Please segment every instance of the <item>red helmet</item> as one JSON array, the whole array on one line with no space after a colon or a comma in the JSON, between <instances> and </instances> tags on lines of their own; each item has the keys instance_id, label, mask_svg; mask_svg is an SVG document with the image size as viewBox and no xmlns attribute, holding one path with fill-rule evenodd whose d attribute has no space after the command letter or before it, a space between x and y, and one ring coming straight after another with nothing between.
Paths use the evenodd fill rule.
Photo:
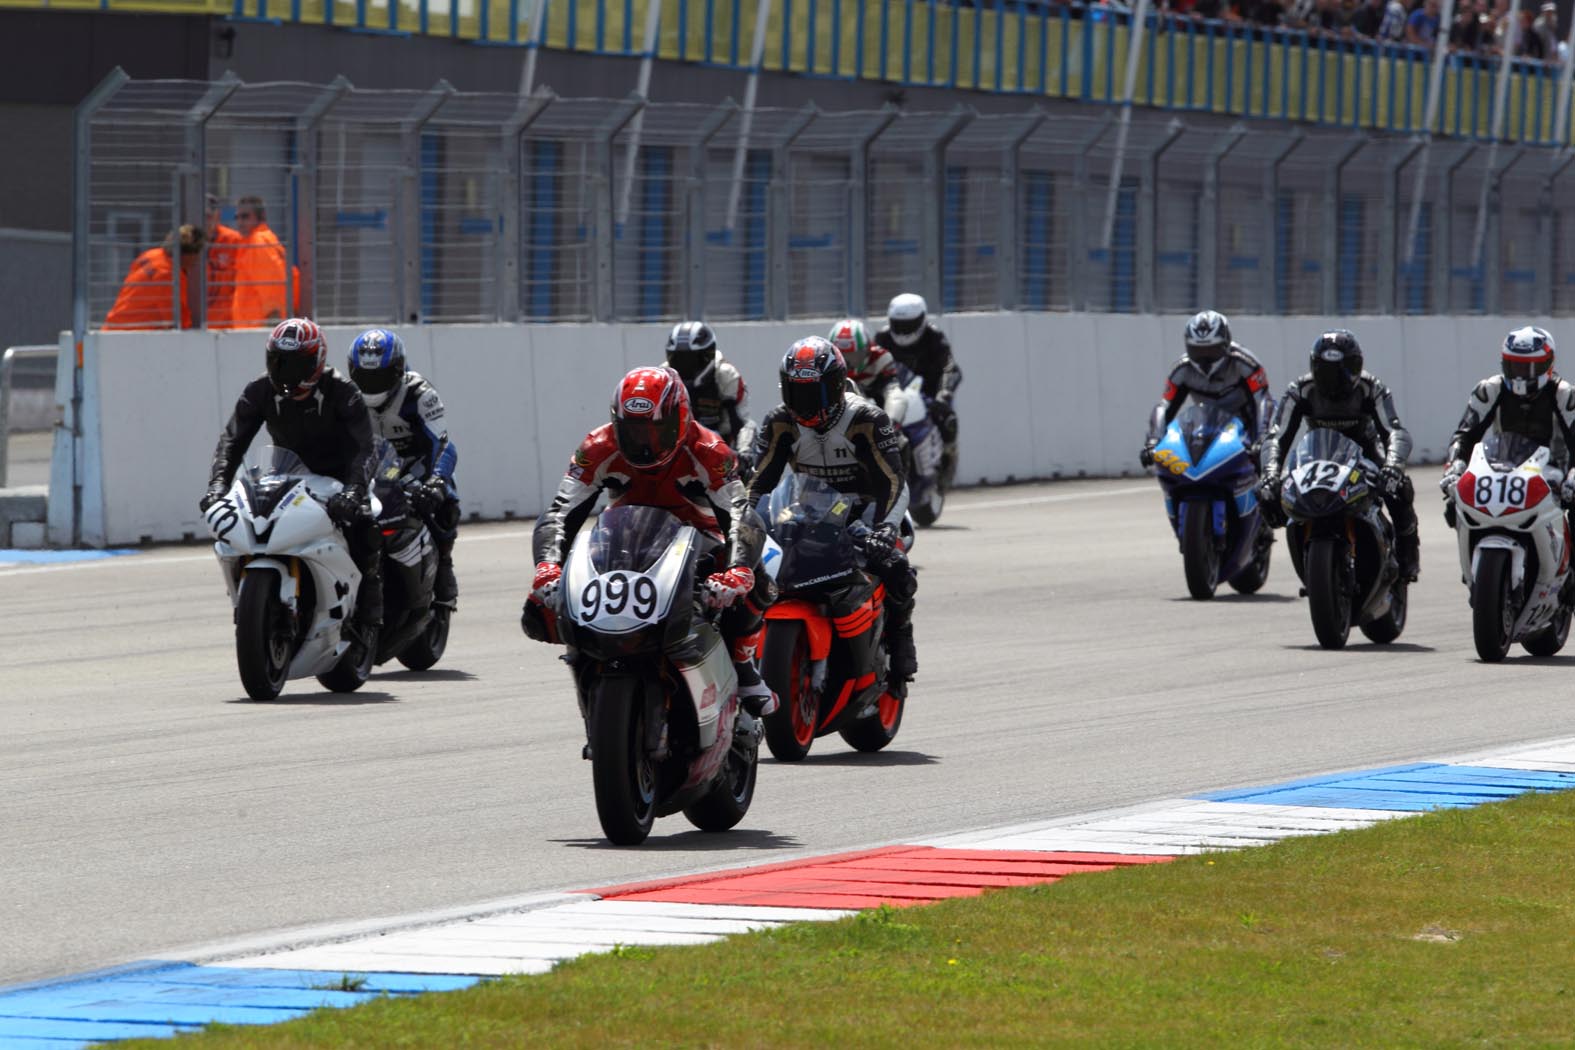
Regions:
<instances>
[{"instance_id":1,"label":"red helmet","mask_svg":"<svg viewBox=\"0 0 1575 1050\"><path fill-rule=\"evenodd\" d=\"M618 447L624 458L634 467L649 469L662 466L671 460L690 429L691 413L688 393L679 374L671 367L642 367L630 371L618 384L611 407L611 418Z\"/></svg>"},{"instance_id":2,"label":"red helmet","mask_svg":"<svg viewBox=\"0 0 1575 1050\"><path fill-rule=\"evenodd\" d=\"M268 338L266 356L266 372L278 396L300 400L309 396L323 373L326 361L326 343L318 325L308 319L292 318L279 323Z\"/></svg>"}]
</instances>

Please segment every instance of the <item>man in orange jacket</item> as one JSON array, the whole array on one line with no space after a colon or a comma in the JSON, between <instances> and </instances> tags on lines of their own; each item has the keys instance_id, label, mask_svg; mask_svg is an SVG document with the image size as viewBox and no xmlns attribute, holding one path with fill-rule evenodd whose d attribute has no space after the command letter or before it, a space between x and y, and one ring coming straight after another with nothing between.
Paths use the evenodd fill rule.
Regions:
<instances>
[{"instance_id":1,"label":"man in orange jacket","mask_svg":"<svg viewBox=\"0 0 1575 1050\"><path fill-rule=\"evenodd\" d=\"M271 326L289 316L288 297L288 267L285 251L279 240L267 224L264 204L258 196L246 196L237 201L236 219L242 241L233 248L235 289L233 297L231 315L233 325L239 327Z\"/></svg>"},{"instance_id":2,"label":"man in orange jacket","mask_svg":"<svg viewBox=\"0 0 1575 1050\"><path fill-rule=\"evenodd\" d=\"M105 329L158 329L175 327L172 310L174 273L173 256L177 236L173 234L162 245L144 252L133 262L121 290L104 323ZM189 304L189 290L196 277L197 267L205 241L204 229L193 225L182 225L178 232L181 278L181 328L193 327Z\"/></svg>"},{"instance_id":3,"label":"man in orange jacket","mask_svg":"<svg viewBox=\"0 0 1575 1050\"><path fill-rule=\"evenodd\" d=\"M221 201L210 193L206 199L206 232L209 246L207 260L207 310L205 320L209 328L233 328L233 310L235 290L236 249L245 239L238 230L221 224Z\"/></svg>"}]
</instances>

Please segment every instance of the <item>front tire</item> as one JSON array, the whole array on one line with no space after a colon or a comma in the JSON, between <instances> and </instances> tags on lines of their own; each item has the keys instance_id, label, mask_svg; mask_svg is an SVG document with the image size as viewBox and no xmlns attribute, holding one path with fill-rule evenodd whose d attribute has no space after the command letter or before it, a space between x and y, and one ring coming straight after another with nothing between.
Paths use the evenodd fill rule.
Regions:
<instances>
[{"instance_id":1,"label":"front tire","mask_svg":"<svg viewBox=\"0 0 1575 1050\"><path fill-rule=\"evenodd\" d=\"M1328 649L1343 649L1349 636L1352 600L1347 584L1346 561L1348 550L1343 540L1325 536L1311 541L1306 560L1306 581L1310 612L1315 634L1321 646Z\"/></svg>"},{"instance_id":2,"label":"front tire","mask_svg":"<svg viewBox=\"0 0 1575 1050\"><path fill-rule=\"evenodd\" d=\"M905 710L906 700L892 695L888 692L879 697L875 714L848 723L840 729L840 734L849 745L861 752L871 753L880 751L894 739L900 727Z\"/></svg>"},{"instance_id":3,"label":"front tire","mask_svg":"<svg viewBox=\"0 0 1575 1050\"><path fill-rule=\"evenodd\" d=\"M928 499L910 506L911 512L916 525L927 528L934 525L939 518L944 508L944 493L937 483Z\"/></svg>"},{"instance_id":4,"label":"front tire","mask_svg":"<svg viewBox=\"0 0 1575 1050\"><path fill-rule=\"evenodd\" d=\"M1183 553L1186 582L1192 598L1199 600L1213 599L1219 580L1220 556L1213 530L1213 505L1195 501L1184 506L1185 521L1183 528Z\"/></svg>"},{"instance_id":5,"label":"front tire","mask_svg":"<svg viewBox=\"0 0 1575 1050\"><path fill-rule=\"evenodd\" d=\"M1479 656L1485 662L1499 662L1505 657L1510 647L1513 622L1510 606L1510 552L1502 549L1481 550L1471 589L1474 643Z\"/></svg>"},{"instance_id":6,"label":"front tire","mask_svg":"<svg viewBox=\"0 0 1575 1050\"><path fill-rule=\"evenodd\" d=\"M398 662L412 671L426 671L439 661L446 650L452 610L442 606L435 606L432 610L432 617L423 632L409 643L397 655Z\"/></svg>"},{"instance_id":7,"label":"front tire","mask_svg":"<svg viewBox=\"0 0 1575 1050\"><path fill-rule=\"evenodd\" d=\"M762 676L779 698L778 710L764 718L768 749L779 762L798 762L806 757L814 740L819 714L819 698L813 687L808 640L804 625L797 620L777 620L768 624L762 662Z\"/></svg>"},{"instance_id":8,"label":"front tire","mask_svg":"<svg viewBox=\"0 0 1575 1050\"><path fill-rule=\"evenodd\" d=\"M592 689L591 738L594 794L599 821L607 838L616 845L638 845L648 837L655 820L657 771L645 749L645 707L639 683L630 677L599 680Z\"/></svg>"},{"instance_id":9,"label":"front tire","mask_svg":"<svg viewBox=\"0 0 1575 1050\"><path fill-rule=\"evenodd\" d=\"M275 699L283 689L294 652L294 640L290 614L278 595L278 578L271 572L257 571L244 574L239 589L236 611L236 649L238 669L243 686L252 700L265 701Z\"/></svg>"},{"instance_id":10,"label":"front tire","mask_svg":"<svg viewBox=\"0 0 1575 1050\"><path fill-rule=\"evenodd\" d=\"M1566 607L1561 607L1549 625L1523 639L1521 644L1532 655L1538 657L1550 657L1557 654L1566 643L1571 625L1571 610Z\"/></svg>"}]
</instances>

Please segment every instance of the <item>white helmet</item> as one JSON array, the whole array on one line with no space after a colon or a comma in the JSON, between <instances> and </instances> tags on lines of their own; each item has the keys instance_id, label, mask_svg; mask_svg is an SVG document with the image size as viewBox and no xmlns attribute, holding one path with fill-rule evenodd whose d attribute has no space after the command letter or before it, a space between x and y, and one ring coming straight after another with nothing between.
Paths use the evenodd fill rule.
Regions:
<instances>
[{"instance_id":1,"label":"white helmet","mask_svg":"<svg viewBox=\"0 0 1575 1050\"><path fill-rule=\"evenodd\" d=\"M905 347L913 345L918 340L924 329L927 319L927 305L922 296L912 293L902 293L893 298L888 306L887 317L889 329L896 344Z\"/></svg>"}]
</instances>

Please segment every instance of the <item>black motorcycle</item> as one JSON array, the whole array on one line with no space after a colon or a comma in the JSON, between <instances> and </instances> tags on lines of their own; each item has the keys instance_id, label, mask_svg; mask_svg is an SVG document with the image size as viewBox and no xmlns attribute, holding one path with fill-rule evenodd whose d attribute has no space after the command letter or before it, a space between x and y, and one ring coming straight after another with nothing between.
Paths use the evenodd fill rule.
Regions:
<instances>
[{"instance_id":1,"label":"black motorcycle","mask_svg":"<svg viewBox=\"0 0 1575 1050\"><path fill-rule=\"evenodd\" d=\"M383 534L384 625L378 637L376 665L396 659L409 670L424 671L435 665L446 651L452 608L433 599L438 562L437 543L409 495L420 482L404 474L391 444L386 444L372 483L378 506L378 526Z\"/></svg>"},{"instance_id":2,"label":"black motorcycle","mask_svg":"<svg viewBox=\"0 0 1575 1050\"><path fill-rule=\"evenodd\" d=\"M1325 649L1343 648L1353 622L1373 643L1391 643L1402 633L1406 619L1408 583L1400 577L1395 548L1395 530L1384 511L1378 487L1379 468L1363 456L1359 445L1334 429L1314 427L1301 437L1287 461L1281 499L1289 520L1286 529L1291 562L1303 584L1317 640Z\"/></svg>"}]
</instances>

